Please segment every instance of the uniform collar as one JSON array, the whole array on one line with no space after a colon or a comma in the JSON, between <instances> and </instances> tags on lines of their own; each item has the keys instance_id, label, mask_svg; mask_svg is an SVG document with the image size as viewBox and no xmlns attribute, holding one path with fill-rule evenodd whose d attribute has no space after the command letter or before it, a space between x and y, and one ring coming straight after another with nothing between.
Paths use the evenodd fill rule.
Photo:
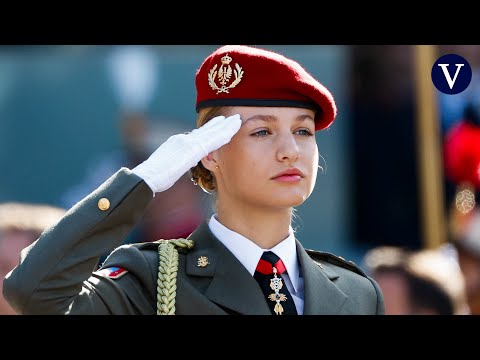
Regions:
<instances>
[{"instance_id":1,"label":"uniform collar","mask_svg":"<svg viewBox=\"0 0 480 360\"><path fill-rule=\"evenodd\" d=\"M288 237L271 249L263 249L247 238L242 235L227 228L217 220L215 214L212 215L208 224L211 231L217 239L225 245L243 265L253 277L256 266L264 251L271 251L281 258L284 263L293 286L296 292L298 290L299 280L299 268L297 256L297 252L294 233L290 225Z\"/></svg>"}]
</instances>

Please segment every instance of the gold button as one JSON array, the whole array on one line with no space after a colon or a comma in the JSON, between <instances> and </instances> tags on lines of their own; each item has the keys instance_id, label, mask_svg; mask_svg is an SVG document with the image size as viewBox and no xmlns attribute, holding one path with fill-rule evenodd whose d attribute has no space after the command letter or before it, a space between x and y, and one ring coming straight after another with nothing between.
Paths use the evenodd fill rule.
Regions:
<instances>
[{"instance_id":1,"label":"gold button","mask_svg":"<svg viewBox=\"0 0 480 360\"><path fill-rule=\"evenodd\" d=\"M98 208L103 211L105 211L109 209L110 205L110 201L106 198L101 198L98 202Z\"/></svg>"}]
</instances>

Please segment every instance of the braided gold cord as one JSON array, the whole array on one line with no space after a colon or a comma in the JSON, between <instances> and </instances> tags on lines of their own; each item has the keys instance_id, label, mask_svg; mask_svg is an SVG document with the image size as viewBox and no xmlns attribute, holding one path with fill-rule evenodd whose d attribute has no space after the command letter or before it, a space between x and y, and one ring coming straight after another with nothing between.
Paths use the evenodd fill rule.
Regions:
<instances>
[{"instance_id":1,"label":"braided gold cord","mask_svg":"<svg viewBox=\"0 0 480 360\"><path fill-rule=\"evenodd\" d=\"M158 248L159 256L159 263L157 285L157 315L175 315L176 282L178 267L178 253L177 248L190 249L193 247L193 241L185 239L174 239L170 240L161 240L157 241L159 244Z\"/></svg>"}]
</instances>

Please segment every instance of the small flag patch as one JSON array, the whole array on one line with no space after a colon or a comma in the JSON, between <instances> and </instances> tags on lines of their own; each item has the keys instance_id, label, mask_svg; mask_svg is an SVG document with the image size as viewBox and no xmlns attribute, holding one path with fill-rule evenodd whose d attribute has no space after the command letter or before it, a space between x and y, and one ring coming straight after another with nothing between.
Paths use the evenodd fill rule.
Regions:
<instances>
[{"instance_id":1,"label":"small flag patch","mask_svg":"<svg viewBox=\"0 0 480 360\"><path fill-rule=\"evenodd\" d=\"M109 267L96 271L96 274L98 274L102 276L110 278L115 279L119 278L124 275L128 272L126 269L118 267Z\"/></svg>"}]
</instances>

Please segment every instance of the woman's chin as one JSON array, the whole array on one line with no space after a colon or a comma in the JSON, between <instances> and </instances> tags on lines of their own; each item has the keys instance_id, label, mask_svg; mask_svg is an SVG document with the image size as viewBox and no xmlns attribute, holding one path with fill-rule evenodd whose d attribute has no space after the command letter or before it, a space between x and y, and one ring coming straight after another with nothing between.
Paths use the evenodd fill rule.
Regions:
<instances>
[{"instance_id":1,"label":"woman's chin","mask_svg":"<svg viewBox=\"0 0 480 360\"><path fill-rule=\"evenodd\" d=\"M276 205L279 207L289 208L298 206L304 203L304 202L309 197L303 194L297 194L288 196L284 196L287 194L283 194L282 196L279 196L275 198L274 197Z\"/></svg>"}]
</instances>

